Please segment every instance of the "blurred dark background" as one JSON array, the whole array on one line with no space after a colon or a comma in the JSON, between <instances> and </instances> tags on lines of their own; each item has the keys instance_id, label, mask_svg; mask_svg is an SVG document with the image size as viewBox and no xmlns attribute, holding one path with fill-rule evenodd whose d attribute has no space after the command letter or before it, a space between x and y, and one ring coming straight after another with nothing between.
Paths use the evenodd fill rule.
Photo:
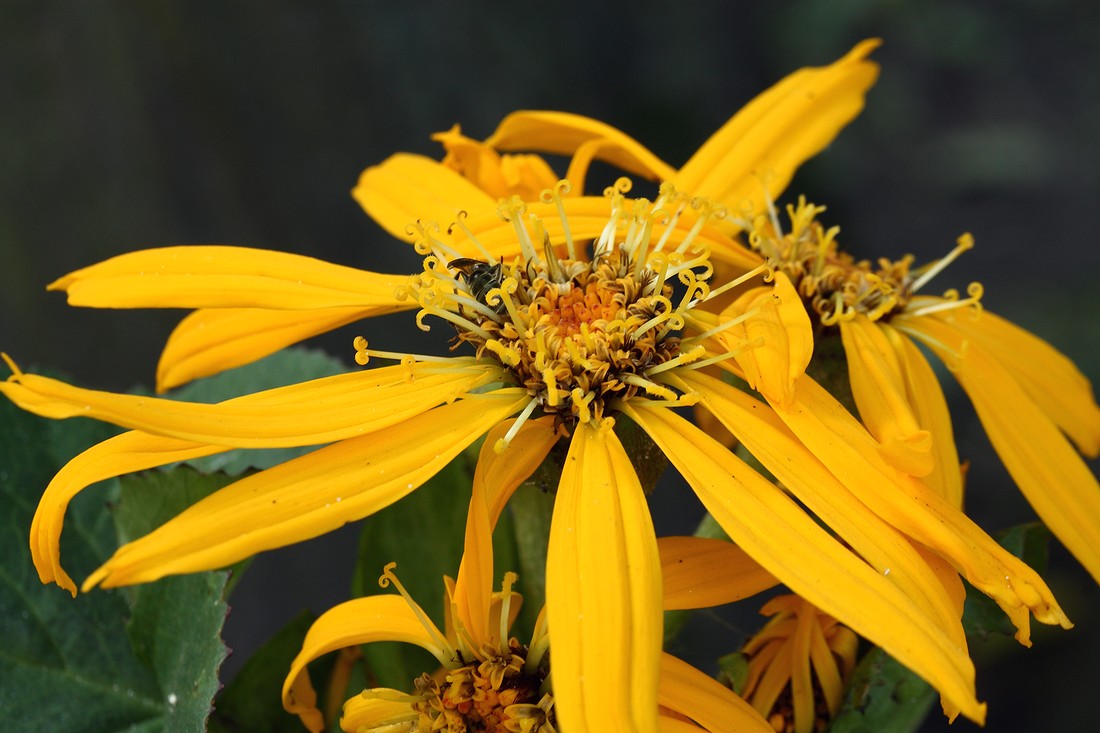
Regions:
<instances>
[{"instance_id":1,"label":"blurred dark background","mask_svg":"<svg viewBox=\"0 0 1100 733\"><path fill-rule=\"evenodd\" d=\"M1078 0L1009 0L1002 2L837 1L657 3L553 3L530 8L488 3L248 2L8 2L0 10L0 347L22 365L62 368L81 385L116 390L151 383L159 348L180 313L72 310L43 286L65 272L135 248L182 243L224 243L288 250L375 270L398 272L417 267L410 248L395 244L348 196L361 170L400 150L439 155L428 135L459 121L471 136L484 137L507 112L522 108L562 109L597 117L631 134L676 166L744 102L799 66L829 64L865 36L885 39L875 56L884 68L866 109L829 150L805 166L789 190L830 206L826 221L842 226L841 242L861 255L895 257L910 251L922 262L948 252L961 232L973 231L979 246L938 278L934 291L982 280L987 307L1044 336L1072 357L1093 380L1100 375L1100 335L1096 320L1097 202L1100 186L1100 3ZM1100 637L1100 593L1089 577L1057 547L1048 580L1078 628L1071 632L1038 632L1032 651L998 643L975 644L980 698L990 701L989 730L1092 730ZM306 605L320 612L346 594L347 570L318 572L317 556L336 561L354 551L354 531L307 544L308 555L283 550L260 558L243 582L226 635L242 653ZM1027 519L1030 512L991 453L966 401L957 391L960 451L973 462L967 508L990 530ZM716 615L693 625L689 632L733 648L744 629ZM317 342L346 359L354 327ZM659 490L656 500L676 507L686 492ZM689 532L693 517L663 529ZM935 713L926 730L947 729ZM952 730L977 730L962 720Z\"/></svg>"}]
</instances>

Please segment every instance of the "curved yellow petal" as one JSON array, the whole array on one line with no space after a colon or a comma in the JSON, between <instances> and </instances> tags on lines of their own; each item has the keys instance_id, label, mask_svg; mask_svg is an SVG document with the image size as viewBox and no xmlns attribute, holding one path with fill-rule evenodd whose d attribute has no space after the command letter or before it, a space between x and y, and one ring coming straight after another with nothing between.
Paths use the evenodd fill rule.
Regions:
<instances>
[{"instance_id":1,"label":"curved yellow petal","mask_svg":"<svg viewBox=\"0 0 1100 733\"><path fill-rule=\"evenodd\" d=\"M836 476L792 434L776 413L747 394L713 377L690 373L683 377L683 385L701 396L702 401L781 484L883 576L895 585L943 631L953 643L965 650L966 642L959 610L946 592L941 578L901 532L885 522L854 496L841 479Z\"/></svg>"},{"instance_id":2,"label":"curved yellow petal","mask_svg":"<svg viewBox=\"0 0 1100 733\"><path fill-rule=\"evenodd\" d=\"M371 514L407 495L445 466L454 456L500 421L522 408L529 398L525 395L504 394L476 397L441 406L383 430L336 443L235 482L205 498L146 536L122 547L83 583L84 590L99 584L108 587L151 581L167 575L219 568L262 551L312 538ZM248 526L243 528L240 517L249 517Z\"/></svg>"},{"instance_id":3,"label":"curved yellow petal","mask_svg":"<svg viewBox=\"0 0 1100 733\"><path fill-rule=\"evenodd\" d=\"M631 137L611 126L597 120L580 115L565 112L526 110L512 113L503 119L495 131L486 141L486 145L501 150L531 150L570 156L585 143L595 140L605 141L607 146L601 146L595 157L631 173L652 180L669 180L676 171Z\"/></svg>"},{"instance_id":4,"label":"curved yellow petal","mask_svg":"<svg viewBox=\"0 0 1100 733\"><path fill-rule=\"evenodd\" d=\"M775 586L780 582L739 547L726 541L696 537L659 537L657 541L662 566L664 610L706 608L729 603L749 597Z\"/></svg>"},{"instance_id":5,"label":"curved yellow petal","mask_svg":"<svg viewBox=\"0 0 1100 733\"><path fill-rule=\"evenodd\" d=\"M973 663L962 649L899 588L853 554L815 523L794 501L693 425L666 409L633 409L628 402L623 408L657 443L699 496L703 504L734 541L797 594L884 649L955 702L969 718L981 722L986 708L975 699Z\"/></svg>"},{"instance_id":6,"label":"curved yellow petal","mask_svg":"<svg viewBox=\"0 0 1100 733\"><path fill-rule=\"evenodd\" d=\"M1100 454L1100 411L1090 382L1068 358L1045 341L1026 330L986 310L977 319L956 316L950 324L973 343L978 345L1007 370L1019 385L1050 419L1069 435L1083 453L1093 459ZM946 321L948 315L942 314L936 320Z\"/></svg>"},{"instance_id":7,"label":"curved yellow petal","mask_svg":"<svg viewBox=\"0 0 1100 733\"><path fill-rule=\"evenodd\" d=\"M442 164L453 169L490 196L497 199L517 195L526 200L537 199L541 191L553 187L560 178L543 158L537 155L501 155L489 145L469 138L460 132L460 127L456 124L449 131L433 134L432 139L441 143L447 152Z\"/></svg>"},{"instance_id":8,"label":"curved yellow petal","mask_svg":"<svg viewBox=\"0 0 1100 733\"><path fill-rule=\"evenodd\" d=\"M396 298L395 290L408 282L408 276L379 274L290 253L233 246L204 245L155 248L123 254L63 276L49 285L48 289L66 291L70 305L115 308L160 307L191 308L256 307L274 309L302 309L344 307L378 307L398 310L408 306Z\"/></svg>"},{"instance_id":9,"label":"curved yellow petal","mask_svg":"<svg viewBox=\"0 0 1100 733\"><path fill-rule=\"evenodd\" d=\"M551 420L526 421L504 450L498 454L494 446L513 428L514 420L502 422L489 431L480 452L473 480L473 487L467 518L463 551L453 595L453 601L463 625L478 647L487 642L486 634L491 632L489 621L494 579L492 535L501 512L509 497L539 466L558 439Z\"/></svg>"},{"instance_id":10,"label":"curved yellow petal","mask_svg":"<svg viewBox=\"0 0 1100 733\"><path fill-rule=\"evenodd\" d=\"M692 719L706 730L715 733L722 733L726 731L774 733L774 729L756 710L731 690L686 662L666 653L661 655L658 700L660 705Z\"/></svg>"},{"instance_id":11,"label":"curved yellow petal","mask_svg":"<svg viewBox=\"0 0 1100 733\"><path fill-rule=\"evenodd\" d=\"M378 641L396 641L417 645L427 650L438 658L445 654L403 597L397 595L375 595L348 601L328 610L315 621L308 631L301 650L292 663L282 689L283 706L287 711L300 717L304 725L315 733L325 730L325 724L316 705L316 694L311 684L306 667L312 661L328 653L343 648Z\"/></svg>"},{"instance_id":12,"label":"curved yellow petal","mask_svg":"<svg viewBox=\"0 0 1100 733\"><path fill-rule=\"evenodd\" d=\"M372 692L379 692L388 697L395 698L407 694L396 690L386 690L381 687L365 691L349 699L344 704L340 721L341 730L347 733L366 733L388 725L393 726L405 725L408 730L415 724L419 717L419 712L415 710L409 702L368 696Z\"/></svg>"},{"instance_id":13,"label":"curved yellow petal","mask_svg":"<svg viewBox=\"0 0 1100 733\"><path fill-rule=\"evenodd\" d=\"M426 156L400 153L393 155L378 165L367 168L361 175L352 195L370 217L395 237L409 242L417 238L411 226L414 222L433 222L444 228L455 220L457 212L463 210L471 212L496 211L497 201L457 172Z\"/></svg>"},{"instance_id":14,"label":"curved yellow petal","mask_svg":"<svg viewBox=\"0 0 1100 733\"><path fill-rule=\"evenodd\" d=\"M925 357L912 341L888 324L879 324L882 331L890 341L898 358L909 404L912 408L919 424L931 433L934 464L932 472L922 478L923 483L943 497L952 505L961 508L963 504L963 479L953 433L951 416L938 378Z\"/></svg>"},{"instance_id":15,"label":"curved yellow petal","mask_svg":"<svg viewBox=\"0 0 1100 733\"><path fill-rule=\"evenodd\" d=\"M743 202L749 202L756 213L763 213L768 198L775 200L786 187L798 166L828 145L841 129L862 110L865 93L877 78L878 66L865 58L880 44L878 40L868 40L857 45L843 58L826 67L806 68L796 71L751 101L709 138L671 180L681 191L726 203L733 211L741 211Z\"/></svg>"},{"instance_id":16,"label":"curved yellow petal","mask_svg":"<svg viewBox=\"0 0 1100 733\"><path fill-rule=\"evenodd\" d=\"M606 422L603 428L580 424L573 434L554 505L547 560L546 611L552 637L553 685L557 718L561 730L616 730L656 731L657 721L656 703L663 618L661 608L661 576L654 531L645 497L630 460Z\"/></svg>"},{"instance_id":17,"label":"curved yellow petal","mask_svg":"<svg viewBox=\"0 0 1100 733\"><path fill-rule=\"evenodd\" d=\"M248 400L236 399L217 404L195 403L83 389L40 375L20 374L0 384L0 392L24 409L49 418L91 417L137 430L193 442L243 448L287 447L322 444L361 435L399 422L500 378L500 368L460 359L447 372L440 372L438 362L391 366L343 374L265 391Z\"/></svg>"},{"instance_id":18,"label":"curved yellow petal","mask_svg":"<svg viewBox=\"0 0 1100 733\"><path fill-rule=\"evenodd\" d=\"M930 474L935 466L932 450L932 433L920 426L908 401L900 365L894 346L878 326L864 315L857 313L850 319L842 319L839 326L847 362L852 394L863 423L879 443L883 457L898 469L915 476L922 477Z\"/></svg>"},{"instance_id":19,"label":"curved yellow petal","mask_svg":"<svg viewBox=\"0 0 1100 733\"><path fill-rule=\"evenodd\" d=\"M176 326L164 347L157 366L157 392L163 392L191 381L255 361L286 347L360 319L418 307L416 302L407 302L399 306L349 307L297 310L272 310L253 308L212 309L206 308L192 312Z\"/></svg>"},{"instance_id":20,"label":"curved yellow petal","mask_svg":"<svg viewBox=\"0 0 1100 733\"><path fill-rule=\"evenodd\" d=\"M223 452L229 448L201 444L134 431L116 436L93 446L72 459L56 474L44 491L33 518L30 531L30 548L33 561L42 583L55 582L75 596L77 589L71 578L62 568L60 562L60 538L66 511L73 497L85 488L99 481L176 462Z\"/></svg>"},{"instance_id":21,"label":"curved yellow petal","mask_svg":"<svg viewBox=\"0 0 1100 733\"><path fill-rule=\"evenodd\" d=\"M722 313L720 318L724 321L745 314L751 314L747 320L720 334L718 338L728 349L735 352L735 358L751 387L781 404L790 401L794 382L804 373L812 355L813 342L811 323L801 299L786 275L776 271L773 286L755 288L747 292Z\"/></svg>"},{"instance_id":22,"label":"curved yellow petal","mask_svg":"<svg viewBox=\"0 0 1100 733\"><path fill-rule=\"evenodd\" d=\"M936 340L929 344L939 357L954 367L953 372L973 403L984 428L998 454L1020 489L1039 516L1096 580L1100 583L1100 484L1060 430L1022 388L997 354L987 353L982 342L971 342L964 351L964 334L953 325L931 318L907 319L907 327ZM945 351L943 346L963 355L961 359Z\"/></svg>"},{"instance_id":23,"label":"curved yellow petal","mask_svg":"<svg viewBox=\"0 0 1100 733\"><path fill-rule=\"evenodd\" d=\"M805 377L797 382L795 398L789 408L775 406L777 413L806 446L870 509L899 530L943 555L972 584L995 600L1017 627L1017 640L1029 644L1029 610L1041 622L1070 628L1071 624L1038 574L1019 559L1007 552L957 508L910 476L893 468L879 455L876 442L847 410L812 379Z\"/></svg>"}]
</instances>

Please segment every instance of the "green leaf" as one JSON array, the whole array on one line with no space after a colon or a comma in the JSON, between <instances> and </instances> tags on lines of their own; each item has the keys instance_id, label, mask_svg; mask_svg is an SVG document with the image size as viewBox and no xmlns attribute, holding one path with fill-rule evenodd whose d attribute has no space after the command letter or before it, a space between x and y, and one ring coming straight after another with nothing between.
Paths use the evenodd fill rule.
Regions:
<instances>
[{"instance_id":1,"label":"green leaf","mask_svg":"<svg viewBox=\"0 0 1100 733\"><path fill-rule=\"evenodd\" d=\"M718 659L719 670L717 676L717 680L740 695L744 689L749 675L749 660L745 654L737 652L724 655Z\"/></svg>"},{"instance_id":2,"label":"green leaf","mask_svg":"<svg viewBox=\"0 0 1100 733\"><path fill-rule=\"evenodd\" d=\"M907 733L918 729L937 697L931 686L915 675L879 648L874 648L861 660L846 691L840 712L829 728L830 733Z\"/></svg>"},{"instance_id":3,"label":"green leaf","mask_svg":"<svg viewBox=\"0 0 1100 733\"><path fill-rule=\"evenodd\" d=\"M0 717L6 730L47 730L56 733L97 730L201 731L217 684L217 670L225 654L219 635L226 608L220 596L224 574L171 579L133 591L96 591L73 598L57 586L40 584L31 563L28 549L30 520L40 493L66 459L113 432L109 427L82 420L52 422L24 413L5 401L0 403L0 499L7 508L0 523L0 552L5 559L0 576L0 635L5 640L0 655ZM61 542L65 567L79 579L95 568L119 545L115 528L103 501L119 502L117 481L83 491L72 503Z\"/></svg>"},{"instance_id":4,"label":"green leaf","mask_svg":"<svg viewBox=\"0 0 1100 733\"><path fill-rule=\"evenodd\" d=\"M170 393L170 398L195 402L214 403L242 395L348 372L348 367L338 360L322 352L303 348L288 348L253 363L232 369L188 384ZM211 456L189 460L188 464L205 473L224 472L235 477L251 470L268 468L313 450L312 446L295 448L239 449Z\"/></svg>"},{"instance_id":5,"label":"green leaf","mask_svg":"<svg viewBox=\"0 0 1100 733\"><path fill-rule=\"evenodd\" d=\"M232 733L238 731L265 731L269 733L301 733L304 729L298 717L288 713L278 704L284 679L292 661L301 649L304 638L315 618L311 613L304 612L292 620L256 651L217 698L209 729L213 733ZM316 680L327 678L321 671L325 664L323 660L311 668Z\"/></svg>"}]
</instances>

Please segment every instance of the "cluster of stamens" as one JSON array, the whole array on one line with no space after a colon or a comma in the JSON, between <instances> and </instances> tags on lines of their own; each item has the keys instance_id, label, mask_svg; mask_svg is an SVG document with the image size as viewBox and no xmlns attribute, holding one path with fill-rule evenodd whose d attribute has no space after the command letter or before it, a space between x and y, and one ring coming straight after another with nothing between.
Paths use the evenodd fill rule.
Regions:
<instances>
[{"instance_id":1,"label":"cluster of stamens","mask_svg":"<svg viewBox=\"0 0 1100 733\"><path fill-rule=\"evenodd\" d=\"M538 624L530 648L507 634L512 605L518 597L511 590L518 577L513 573L506 573L500 593L494 593L495 635L480 645L474 644L470 630L464 628L451 611L455 638L444 637L409 595L394 573L395 562L386 566L378 583L383 587L396 586L437 646L433 652L442 666L435 674L424 673L414 681L414 692L408 695L389 690L364 690L362 697L406 702L417 719L415 731L482 731L486 733L555 733L552 695L545 689L549 670L548 638L544 624Z\"/></svg>"},{"instance_id":2,"label":"cluster of stamens","mask_svg":"<svg viewBox=\"0 0 1100 733\"><path fill-rule=\"evenodd\" d=\"M765 257L775 268L787 274L811 311L825 327L861 314L876 322L903 313L911 316L964 307L979 311L982 288L978 282L970 283L966 299L956 290L947 290L941 297L923 298L917 295L919 290L963 252L973 247L973 237L967 233L959 237L956 248L946 256L920 268L912 268L913 257L908 255L899 260L879 259L874 265L868 260L857 260L837 247L836 236L841 229L836 226L826 228L817 218L826 208L808 202L801 196L797 204L786 206L791 229L785 233L774 208L769 206L769 214L759 216L747 226L751 246Z\"/></svg>"},{"instance_id":3,"label":"cluster of stamens","mask_svg":"<svg viewBox=\"0 0 1100 733\"><path fill-rule=\"evenodd\" d=\"M418 299L417 325L428 331L425 318L430 315L448 320L458 331L451 348L471 344L478 360L491 357L509 371L513 384L532 397L517 425L536 411L552 415L564 435L578 423L599 422L623 400L641 399L665 405L691 404L693 397L679 394L662 381L662 372L689 364L694 367L728 355L708 355L701 341L740 320L687 337L682 332L686 325L699 326L691 312L694 307L765 269L713 290L708 282L713 272L708 250L695 240L706 221L724 212L704 200L687 200L666 184L656 201L624 199L631 183L623 178L605 192L612 212L601 235L591 243L591 253L572 237L562 196L570 190L566 180L543 193L543 202L556 204L562 233L561 241L552 242L544 223L518 198L502 201L498 214L513 225L521 254L506 262L497 260L467 227L461 214L454 225L483 256L478 261L461 255L437 236L435 228L418 223L418 251L425 255L423 271L412 277L401 296ZM689 209L693 215L677 230L681 215Z\"/></svg>"}]
</instances>

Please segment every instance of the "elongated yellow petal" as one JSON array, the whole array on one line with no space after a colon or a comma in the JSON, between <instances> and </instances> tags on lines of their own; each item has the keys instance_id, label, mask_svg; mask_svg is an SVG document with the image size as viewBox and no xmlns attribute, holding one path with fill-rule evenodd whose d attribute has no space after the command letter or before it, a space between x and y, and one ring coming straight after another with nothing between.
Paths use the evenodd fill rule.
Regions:
<instances>
[{"instance_id":1,"label":"elongated yellow petal","mask_svg":"<svg viewBox=\"0 0 1100 733\"><path fill-rule=\"evenodd\" d=\"M628 402L624 410L651 436L693 488L702 502L731 538L797 594L881 647L958 704L966 716L980 722L984 717L984 706L975 699L973 666L967 654L895 585L858 558L814 522L796 503L695 426L666 409L632 409Z\"/></svg>"},{"instance_id":2,"label":"elongated yellow petal","mask_svg":"<svg viewBox=\"0 0 1100 733\"><path fill-rule=\"evenodd\" d=\"M682 191L727 203L734 211L740 211L742 202L751 202L754 212L763 213L768 195L773 201L783 191L798 166L824 148L848 122L862 110L865 93L877 78L878 66L865 59L880 42L870 39L859 44L843 58L826 67L805 68L791 74L753 100L738 112L702 146L671 180Z\"/></svg>"},{"instance_id":3,"label":"elongated yellow petal","mask_svg":"<svg viewBox=\"0 0 1100 733\"><path fill-rule=\"evenodd\" d=\"M1026 330L986 310L977 319L957 317L949 322L973 344L978 345L1007 370L1019 385L1050 419L1068 434L1082 452L1094 459L1100 453L1100 414L1090 382L1067 357L1043 340ZM936 319L945 323L948 314L940 314Z\"/></svg>"},{"instance_id":4,"label":"elongated yellow petal","mask_svg":"<svg viewBox=\"0 0 1100 733\"><path fill-rule=\"evenodd\" d=\"M472 493L466 524L463 554L458 573L453 596L460 620L479 647L488 641L490 608L494 579L492 535L504 505L515 490L536 470L558 439L551 420L526 421L503 452L497 453L494 445L513 428L514 420L502 422L489 431L480 453L474 475Z\"/></svg>"},{"instance_id":5,"label":"elongated yellow petal","mask_svg":"<svg viewBox=\"0 0 1100 733\"><path fill-rule=\"evenodd\" d=\"M496 210L496 200L456 172L428 157L403 153L391 156L378 165L367 168L362 174L352 193L356 200L370 216L392 235L400 239L413 241L417 236L411 226L416 221L433 222L444 228L454 221L458 211L480 212Z\"/></svg>"},{"instance_id":6,"label":"elongated yellow petal","mask_svg":"<svg viewBox=\"0 0 1100 733\"><path fill-rule=\"evenodd\" d=\"M810 320L801 299L786 275L776 271L773 286L754 288L743 295L720 316L723 321L755 311L749 319L720 334L719 339L729 350L741 349L734 356L750 385L773 400L784 403L790 400L795 380L804 373L812 355L813 341Z\"/></svg>"},{"instance_id":7,"label":"elongated yellow petal","mask_svg":"<svg viewBox=\"0 0 1100 733\"><path fill-rule=\"evenodd\" d=\"M959 610L945 590L941 579L903 534L877 516L863 503L809 450L793 435L776 413L750 396L717 379L697 373L683 377L683 386L700 394L704 403L751 453L795 496L891 583L895 585L941 629L953 643L965 650L966 643Z\"/></svg>"},{"instance_id":8,"label":"elongated yellow petal","mask_svg":"<svg viewBox=\"0 0 1100 733\"><path fill-rule=\"evenodd\" d=\"M150 581L167 575L219 568L262 551L312 538L375 512L416 489L477 438L526 404L527 395L507 394L469 398L437 408L377 432L339 442L238 481L205 498L147 536L123 546L83 583L84 590L99 584L108 587ZM241 517L249 517L248 527L242 527Z\"/></svg>"},{"instance_id":9,"label":"elongated yellow petal","mask_svg":"<svg viewBox=\"0 0 1100 733\"><path fill-rule=\"evenodd\" d=\"M741 548L726 541L694 537L661 537L657 539L662 569L664 601L664 610L705 608L729 603L746 598L776 585L780 582Z\"/></svg>"},{"instance_id":10,"label":"elongated yellow petal","mask_svg":"<svg viewBox=\"0 0 1100 733\"><path fill-rule=\"evenodd\" d=\"M396 298L395 290L407 283L407 276L379 274L329 263L306 256L267 250L228 246L176 246L136 251L121 255L71 273L51 283L47 289L67 291L70 305L117 308L158 307L196 308L209 307L257 307L275 309L303 309L341 307L379 307L398 310L408 306Z\"/></svg>"},{"instance_id":11,"label":"elongated yellow petal","mask_svg":"<svg viewBox=\"0 0 1100 733\"><path fill-rule=\"evenodd\" d=\"M623 729L654 732L657 725L657 693L662 626L660 566L653 526L643 492L633 468L616 435L605 428L580 425L574 433L555 500L547 559L547 616L553 639L553 682L557 719L562 730L593 731Z\"/></svg>"},{"instance_id":12,"label":"elongated yellow petal","mask_svg":"<svg viewBox=\"0 0 1100 733\"><path fill-rule=\"evenodd\" d=\"M282 447L321 444L361 435L402 421L500 378L500 368L461 360L449 371L438 371L439 365L433 362L410 366L400 365L333 376L271 390L251 400L232 400L217 404L193 403L84 389L38 375L22 374L0 384L0 392L25 409L49 418L91 417L129 428L200 443L245 448Z\"/></svg>"},{"instance_id":13,"label":"elongated yellow petal","mask_svg":"<svg viewBox=\"0 0 1100 733\"><path fill-rule=\"evenodd\" d=\"M399 307L390 306L333 308L301 310L271 310L248 308L216 309L200 309L186 316L176 327L168 339L157 366L157 392L163 392L191 381L255 361L286 347L360 319L367 318L417 306L416 302L408 302Z\"/></svg>"},{"instance_id":14,"label":"elongated yellow petal","mask_svg":"<svg viewBox=\"0 0 1100 733\"><path fill-rule=\"evenodd\" d=\"M931 433L934 464L932 472L922 478L923 483L943 497L952 505L961 508L963 503L963 479L953 433L952 421L940 383L926 358L909 338L901 334L889 324L880 324L880 328L890 341L899 360L907 397L919 424Z\"/></svg>"},{"instance_id":15,"label":"elongated yellow petal","mask_svg":"<svg viewBox=\"0 0 1100 733\"><path fill-rule=\"evenodd\" d=\"M415 726L419 714L408 701L396 701L385 697L396 698L407 695L400 691L375 688L347 700L343 707L340 723L341 729L347 733L357 733L361 731L369 731L387 725L395 725L402 724L411 728ZM382 693L377 697L368 696L373 692Z\"/></svg>"},{"instance_id":16,"label":"elongated yellow petal","mask_svg":"<svg viewBox=\"0 0 1100 733\"><path fill-rule=\"evenodd\" d=\"M857 313L852 319L842 319L839 325L847 362L853 397L864 424L879 443L884 458L898 469L919 477L927 476L935 468L931 432L920 426L908 401L900 364L893 345L879 327L865 316Z\"/></svg>"},{"instance_id":17,"label":"elongated yellow petal","mask_svg":"<svg viewBox=\"0 0 1100 733\"><path fill-rule=\"evenodd\" d=\"M954 366L953 373L968 394L995 449L1019 487L1039 516L1096 580L1100 583L1100 487L1095 477L1058 428L1021 387L997 355L986 352L983 341L972 342L962 351L964 334L937 318L907 319L908 327L930 337L963 357L958 360L935 343L931 346L938 356Z\"/></svg>"},{"instance_id":18,"label":"elongated yellow petal","mask_svg":"<svg viewBox=\"0 0 1100 733\"><path fill-rule=\"evenodd\" d=\"M762 733L774 733L773 728L756 710L731 690L689 664L667 653L661 655L658 700L660 705L690 718L707 730L716 733L727 731L758 731Z\"/></svg>"},{"instance_id":19,"label":"elongated yellow petal","mask_svg":"<svg viewBox=\"0 0 1100 733\"><path fill-rule=\"evenodd\" d=\"M66 511L73 497L85 488L97 482L124 474L218 453L229 449L132 431L116 436L93 446L72 459L56 474L43 493L32 521L30 532L30 547L33 562L43 583L55 582L75 596L77 587L60 565L60 538Z\"/></svg>"},{"instance_id":20,"label":"elongated yellow petal","mask_svg":"<svg viewBox=\"0 0 1100 733\"><path fill-rule=\"evenodd\" d=\"M572 156L581 145L594 140L605 142L595 157L631 173L653 180L669 180L676 171L631 137L611 126L594 119L575 114L551 111L517 111L504 118L494 133L486 140L486 144L500 150L531 150Z\"/></svg>"},{"instance_id":21,"label":"elongated yellow petal","mask_svg":"<svg viewBox=\"0 0 1100 733\"><path fill-rule=\"evenodd\" d=\"M1016 638L1022 643L1029 644L1029 610L1041 622L1070 628L1071 624L1038 574L995 542L957 508L912 477L893 468L879 455L875 441L847 410L812 379L806 377L796 383L796 396L790 408L776 407L776 411L799 438L867 506L891 525L942 554L972 584L995 600L1017 627Z\"/></svg>"},{"instance_id":22,"label":"elongated yellow petal","mask_svg":"<svg viewBox=\"0 0 1100 733\"><path fill-rule=\"evenodd\" d=\"M282 692L283 706L288 712L298 715L307 728L316 733L325 730L325 723L316 706L316 695L310 681L306 667L309 663L330 652L343 648L378 641L395 641L414 644L439 657L445 653L437 644L420 619L400 595L369 596L342 603L321 615L313 624L307 634L301 650L292 663L284 683Z\"/></svg>"}]
</instances>

